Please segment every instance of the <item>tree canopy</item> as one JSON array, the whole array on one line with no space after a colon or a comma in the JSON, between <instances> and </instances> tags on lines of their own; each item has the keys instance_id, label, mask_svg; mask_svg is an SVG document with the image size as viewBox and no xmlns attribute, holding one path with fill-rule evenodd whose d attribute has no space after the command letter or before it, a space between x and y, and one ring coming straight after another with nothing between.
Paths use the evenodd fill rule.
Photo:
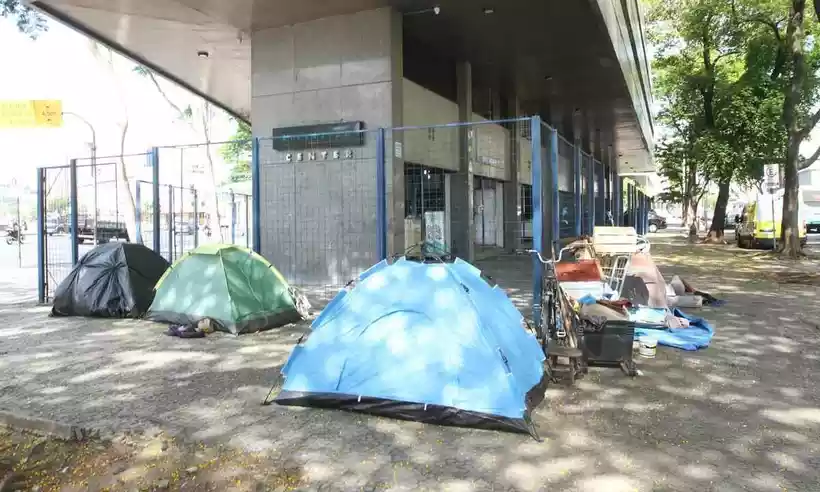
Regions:
<instances>
[{"instance_id":1,"label":"tree canopy","mask_svg":"<svg viewBox=\"0 0 820 492\"><path fill-rule=\"evenodd\" d=\"M794 58L790 52L788 41L789 0L652 0L650 4L649 37L658 50L654 65L658 98L662 108L657 119L667 130L658 147L657 156L661 171L670 186L665 195L689 207L696 201L704 183L716 183L720 187L710 232L710 237L721 238L731 183L752 184L761 182L763 164L786 163L790 137L787 126L789 91L795 71ZM802 115L817 102L816 72L818 67L813 36L807 36L807 77L799 87L803 95L797 107ZM819 156L812 156L799 162L801 167L809 166ZM804 127L813 120L801 116Z\"/></svg>"},{"instance_id":2,"label":"tree canopy","mask_svg":"<svg viewBox=\"0 0 820 492\"><path fill-rule=\"evenodd\" d=\"M237 126L236 131L229 141L221 147L220 152L224 160L232 166L230 178L232 182L237 182L246 181L251 179L251 170L252 138L252 131L249 124L241 120L236 120Z\"/></svg>"},{"instance_id":3,"label":"tree canopy","mask_svg":"<svg viewBox=\"0 0 820 492\"><path fill-rule=\"evenodd\" d=\"M35 10L26 5L20 0L0 0L0 17L12 18L21 32L35 39L41 33L47 30L48 26L45 18Z\"/></svg>"}]
</instances>

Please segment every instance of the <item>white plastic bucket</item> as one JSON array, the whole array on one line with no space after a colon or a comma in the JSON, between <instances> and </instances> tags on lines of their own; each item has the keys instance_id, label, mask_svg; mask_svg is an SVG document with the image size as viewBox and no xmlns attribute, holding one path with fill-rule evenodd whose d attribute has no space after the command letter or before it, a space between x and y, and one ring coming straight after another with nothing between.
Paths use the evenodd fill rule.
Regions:
<instances>
[{"instance_id":1,"label":"white plastic bucket","mask_svg":"<svg viewBox=\"0 0 820 492\"><path fill-rule=\"evenodd\" d=\"M655 358L656 354L658 340L647 336L643 336L638 338L639 346L639 355L644 358Z\"/></svg>"}]
</instances>

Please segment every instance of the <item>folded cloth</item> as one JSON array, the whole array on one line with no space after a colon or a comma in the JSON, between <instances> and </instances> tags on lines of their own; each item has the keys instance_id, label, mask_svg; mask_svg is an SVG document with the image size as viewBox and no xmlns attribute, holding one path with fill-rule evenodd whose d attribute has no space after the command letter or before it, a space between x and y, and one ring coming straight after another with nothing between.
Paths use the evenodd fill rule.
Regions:
<instances>
[{"instance_id":1,"label":"folded cloth","mask_svg":"<svg viewBox=\"0 0 820 492\"><path fill-rule=\"evenodd\" d=\"M174 325L170 326L166 333L167 335L182 338L202 338L206 336L206 332L198 330L196 326L192 324L188 325Z\"/></svg>"},{"instance_id":2,"label":"folded cloth","mask_svg":"<svg viewBox=\"0 0 820 492\"><path fill-rule=\"evenodd\" d=\"M687 328L689 327L689 323L688 319L679 317L672 314L673 313L668 313L666 319L665 325L669 328L676 329Z\"/></svg>"}]
</instances>

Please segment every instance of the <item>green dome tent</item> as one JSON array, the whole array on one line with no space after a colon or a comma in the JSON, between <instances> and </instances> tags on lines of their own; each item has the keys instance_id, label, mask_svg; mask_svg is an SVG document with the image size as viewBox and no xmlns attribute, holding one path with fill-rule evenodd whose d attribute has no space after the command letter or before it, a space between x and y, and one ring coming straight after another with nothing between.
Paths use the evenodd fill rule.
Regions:
<instances>
[{"instance_id":1,"label":"green dome tent","mask_svg":"<svg viewBox=\"0 0 820 492\"><path fill-rule=\"evenodd\" d=\"M146 315L148 320L183 325L195 323L207 318L217 322L217 329L235 334L244 334L270 329L303 319L304 301L290 288L282 275L263 257L246 248L230 245L209 244L200 247L186 254L173 265L157 283L155 298Z\"/></svg>"}]
</instances>

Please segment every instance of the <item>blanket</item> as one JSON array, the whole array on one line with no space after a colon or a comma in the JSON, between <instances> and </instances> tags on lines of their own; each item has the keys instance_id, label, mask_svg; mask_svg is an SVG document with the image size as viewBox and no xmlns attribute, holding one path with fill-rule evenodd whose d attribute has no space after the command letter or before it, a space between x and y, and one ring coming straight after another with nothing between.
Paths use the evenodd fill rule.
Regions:
<instances>
[{"instance_id":1,"label":"blanket","mask_svg":"<svg viewBox=\"0 0 820 492\"><path fill-rule=\"evenodd\" d=\"M678 309L675 309L673 313L676 317L687 319L689 322L689 327L685 328L660 328L637 327L635 331L635 338L637 339L642 336L648 336L657 339L659 344L688 351L695 351L709 346L714 334L714 328L702 318L693 317L687 315Z\"/></svg>"}]
</instances>

